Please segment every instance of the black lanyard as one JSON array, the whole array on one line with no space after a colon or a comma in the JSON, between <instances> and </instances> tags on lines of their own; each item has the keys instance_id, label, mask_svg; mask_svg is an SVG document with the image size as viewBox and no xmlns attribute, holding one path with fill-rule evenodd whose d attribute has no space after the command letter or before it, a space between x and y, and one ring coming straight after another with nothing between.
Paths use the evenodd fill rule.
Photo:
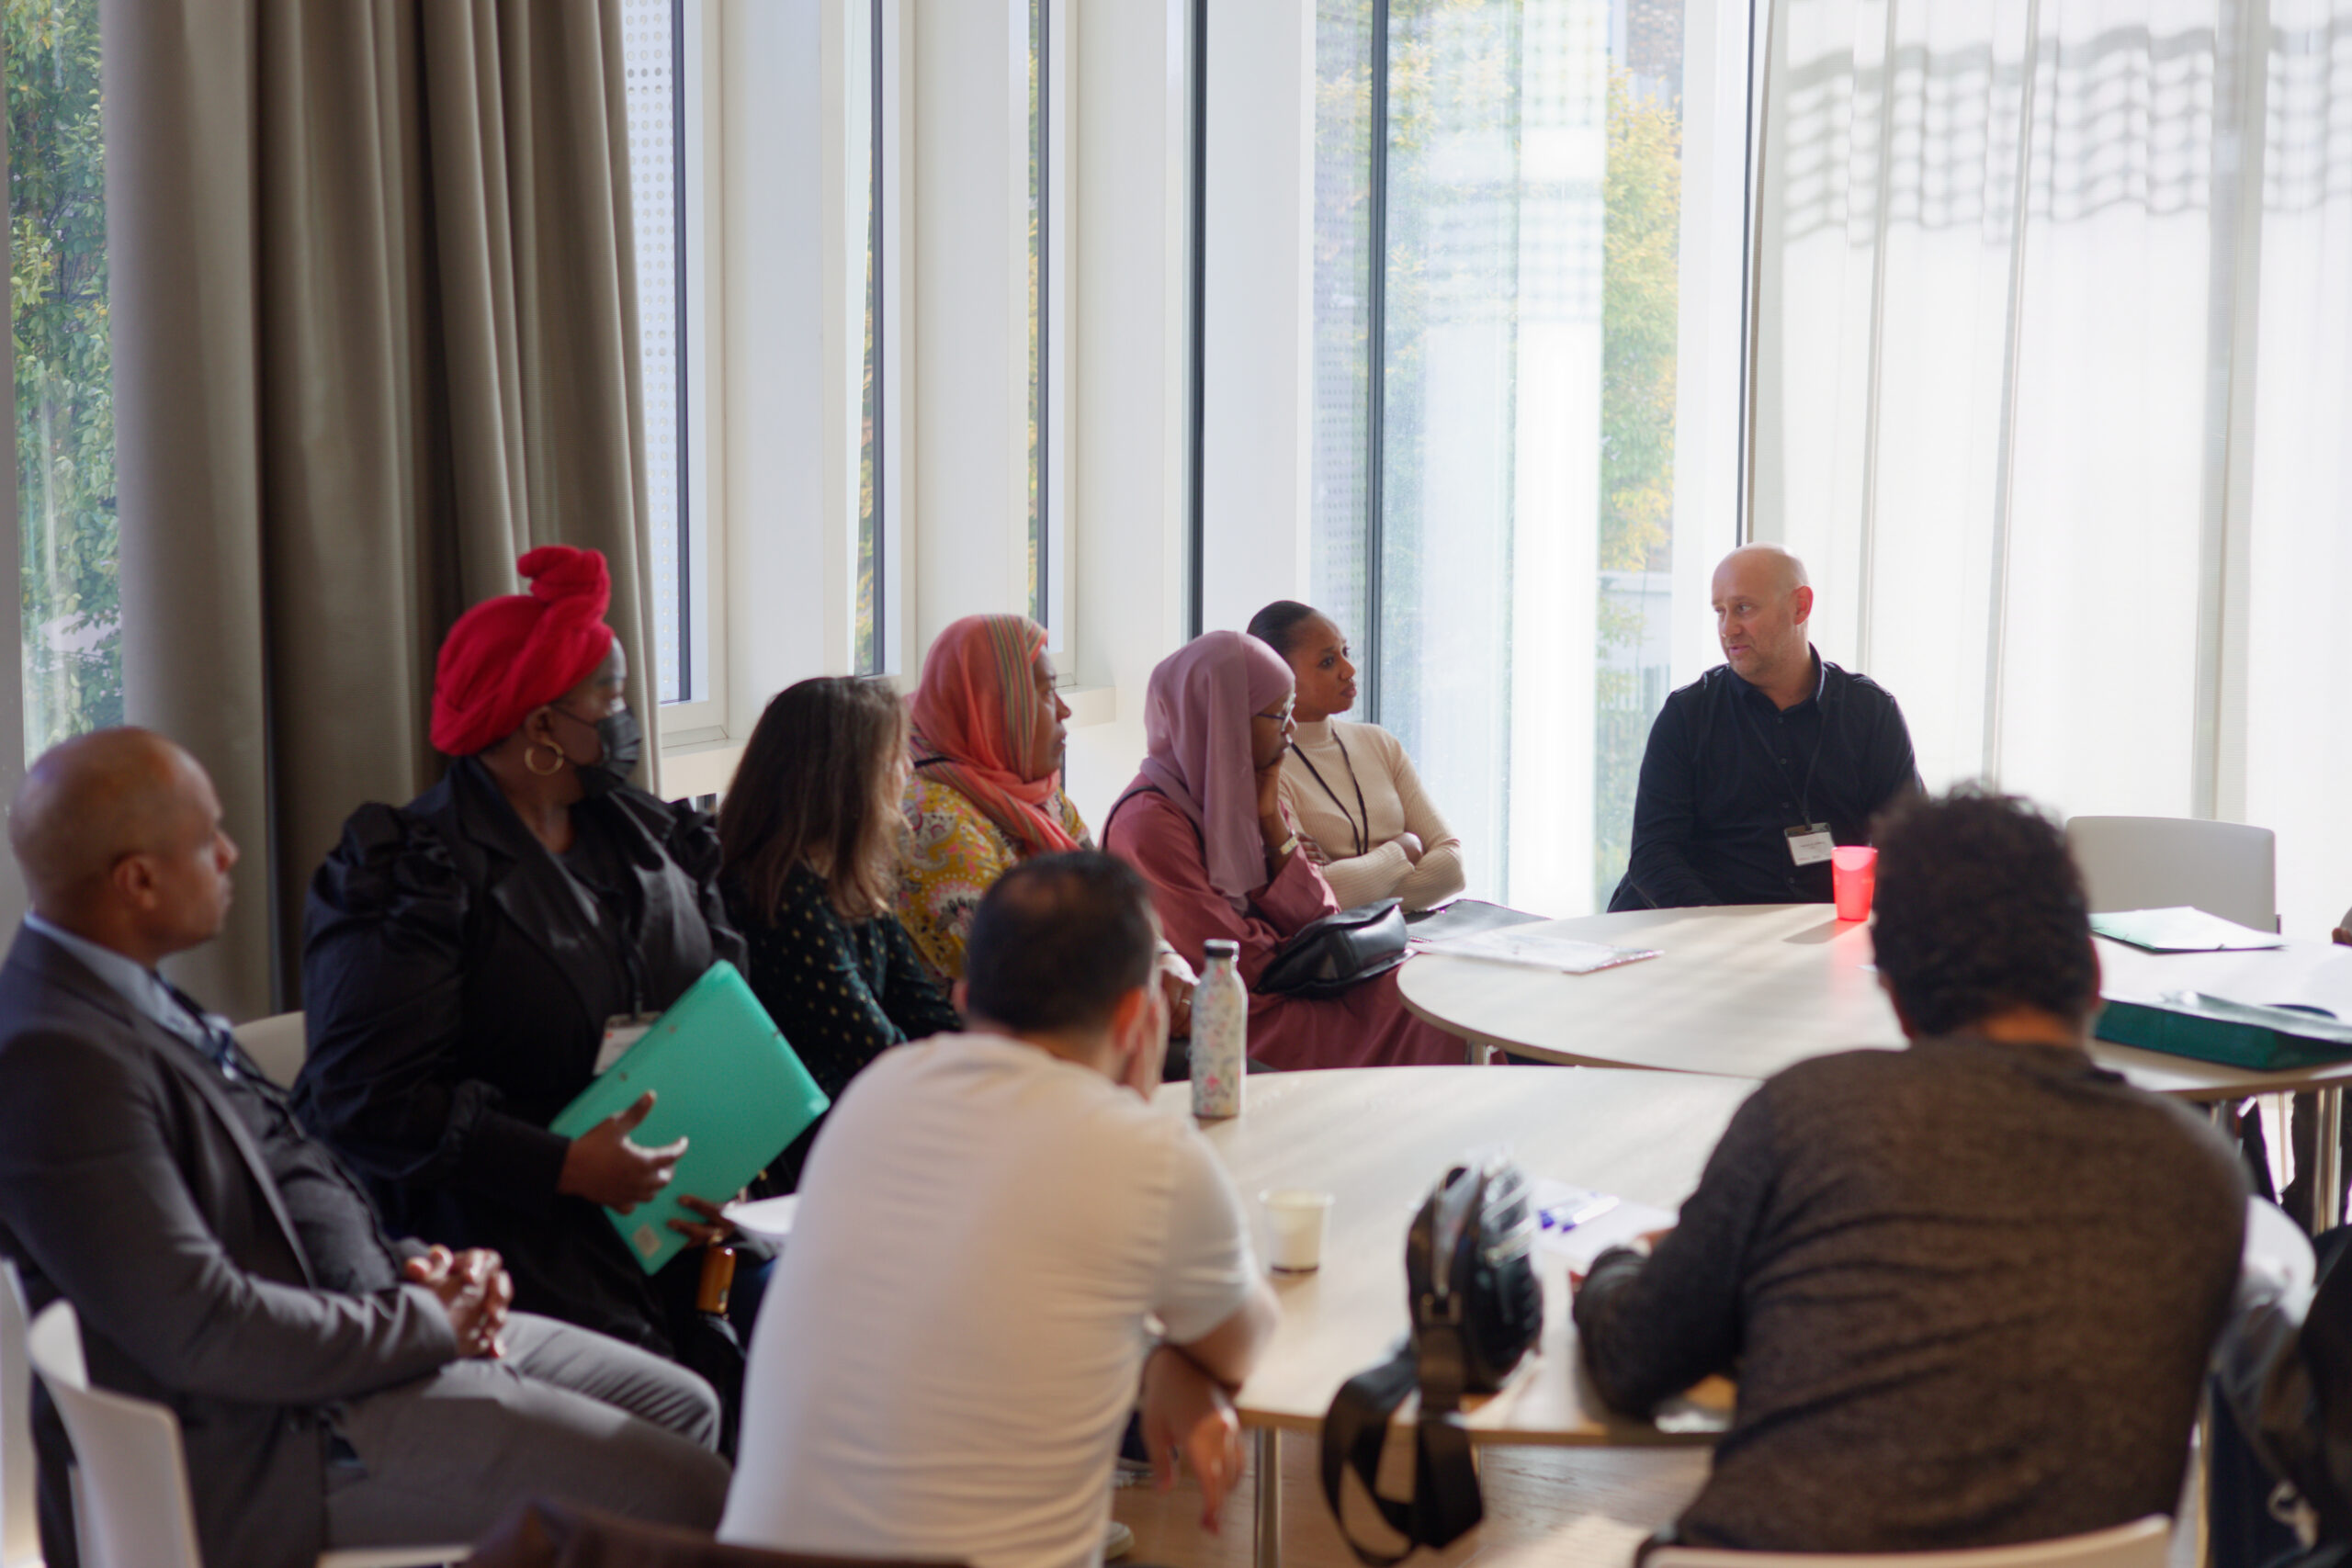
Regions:
<instances>
[{"instance_id":1,"label":"black lanyard","mask_svg":"<svg viewBox=\"0 0 2352 1568\"><path fill-rule=\"evenodd\" d=\"M1359 826L1354 817L1350 815L1344 803L1320 773L1305 751L1294 744L1291 753L1298 757L1348 821L1355 845L1354 855L1360 857L1369 852L1369 814L1352 762L1335 726L1331 731L1333 741L1348 769L1349 776L1356 795L1358 811L1363 814L1363 824Z\"/></svg>"},{"instance_id":2,"label":"black lanyard","mask_svg":"<svg viewBox=\"0 0 2352 1568\"><path fill-rule=\"evenodd\" d=\"M1819 700L1826 680L1826 671L1821 683L1817 684L1815 699L1819 726L1800 795L1799 806L1800 824L1811 827L1810 790L1828 727L1826 712ZM1752 733L1785 778L1788 769L1786 761L1773 750L1769 737L1747 712L1744 694L1735 691L1730 694L1738 722L1745 730Z\"/></svg>"}]
</instances>

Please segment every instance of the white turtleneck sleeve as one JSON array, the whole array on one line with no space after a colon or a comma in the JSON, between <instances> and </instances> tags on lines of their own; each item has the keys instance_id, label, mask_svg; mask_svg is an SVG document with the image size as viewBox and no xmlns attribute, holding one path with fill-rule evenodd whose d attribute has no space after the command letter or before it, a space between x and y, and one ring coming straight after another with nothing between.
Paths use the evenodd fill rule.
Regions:
<instances>
[{"instance_id":1,"label":"white turtleneck sleeve","mask_svg":"<svg viewBox=\"0 0 2352 1568\"><path fill-rule=\"evenodd\" d=\"M1465 885L1459 841L1425 793L1400 742L1380 727L1337 720L1300 725L1284 761L1282 787L1303 832L1325 855L1324 874L1341 908L1351 908L1396 895L1408 910L1426 909L1459 893ZM1424 852L1418 866L1412 863L1398 840L1408 831L1419 839Z\"/></svg>"}]
</instances>

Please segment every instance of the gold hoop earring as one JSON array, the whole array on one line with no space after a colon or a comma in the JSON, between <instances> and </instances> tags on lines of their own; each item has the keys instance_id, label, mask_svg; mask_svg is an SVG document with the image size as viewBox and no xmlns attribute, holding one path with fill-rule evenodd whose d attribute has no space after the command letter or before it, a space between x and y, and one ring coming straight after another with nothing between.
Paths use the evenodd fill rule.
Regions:
<instances>
[{"instance_id":1,"label":"gold hoop earring","mask_svg":"<svg viewBox=\"0 0 2352 1568\"><path fill-rule=\"evenodd\" d=\"M534 764L533 758L541 743L531 743L526 746L523 761L526 770L536 776L551 777L560 773L568 760L562 750L549 743L547 748L554 757L553 766L546 770L540 770Z\"/></svg>"}]
</instances>

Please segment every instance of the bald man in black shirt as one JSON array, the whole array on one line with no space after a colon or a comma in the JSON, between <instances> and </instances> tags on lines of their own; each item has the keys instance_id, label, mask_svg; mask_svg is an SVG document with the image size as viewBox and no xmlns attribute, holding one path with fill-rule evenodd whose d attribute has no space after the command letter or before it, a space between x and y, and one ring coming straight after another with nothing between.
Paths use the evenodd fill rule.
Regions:
<instances>
[{"instance_id":1,"label":"bald man in black shirt","mask_svg":"<svg viewBox=\"0 0 2352 1568\"><path fill-rule=\"evenodd\" d=\"M1907 727L1893 697L1873 682L1819 658L1807 636L1814 595L1800 560L1776 545L1749 545L1728 555L1713 574L1713 602L1726 662L1668 696L1651 730L1640 774L1628 868L1610 909L1831 901L1831 845L1868 843L1871 818L1918 783Z\"/></svg>"}]
</instances>

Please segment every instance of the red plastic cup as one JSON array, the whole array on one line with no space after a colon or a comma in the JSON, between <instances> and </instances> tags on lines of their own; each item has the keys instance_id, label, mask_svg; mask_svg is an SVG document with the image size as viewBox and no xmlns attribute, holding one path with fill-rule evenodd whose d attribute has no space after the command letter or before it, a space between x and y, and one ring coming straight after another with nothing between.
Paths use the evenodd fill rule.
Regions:
<instances>
[{"instance_id":1,"label":"red plastic cup","mask_svg":"<svg viewBox=\"0 0 2352 1568\"><path fill-rule=\"evenodd\" d=\"M1833 883L1837 918L1843 921L1860 921L1868 919L1874 894L1876 849L1869 846L1837 846L1832 852Z\"/></svg>"}]
</instances>

